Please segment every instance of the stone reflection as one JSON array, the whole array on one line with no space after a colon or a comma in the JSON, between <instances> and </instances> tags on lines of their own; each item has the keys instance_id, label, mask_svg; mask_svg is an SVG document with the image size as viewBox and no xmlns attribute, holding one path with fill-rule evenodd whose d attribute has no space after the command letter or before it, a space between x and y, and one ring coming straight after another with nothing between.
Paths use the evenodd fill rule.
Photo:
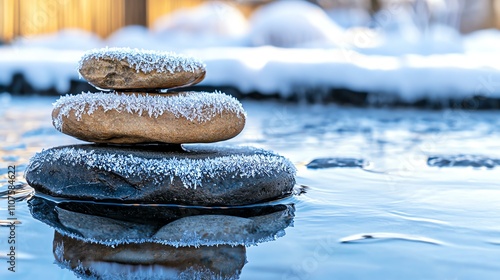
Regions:
<instances>
[{"instance_id":1,"label":"stone reflection","mask_svg":"<svg viewBox=\"0 0 500 280\"><path fill-rule=\"evenodd\" d=\"M100 279L237 279L246 261L246 249L244 245L234 246L229 245L188 247L177 247L155 243L141 243L121 244L114 247L82 241L59 233L55 231L53 247L55 259L61 266L72 270L79 276L83 278Z\"/></svg>"},{"instance_id":2,"label":"stone reflection","mask_svg":"<svg viewBox=\"0 0 500 280\"><path fill-rule=\"evenodd\" d=\"M56 201L48 197L35 196L28 202L33 217L49 225L55 229L53 249L56 260L61 266L73 270L79 277L105 279L237 279L246 261L246 247L275 239L283 235L285 228L293 224L294 208L292 204L268 204L240 207L193 207L158 205L95 203L80 201Z\"/></svg>"}]
</instances>

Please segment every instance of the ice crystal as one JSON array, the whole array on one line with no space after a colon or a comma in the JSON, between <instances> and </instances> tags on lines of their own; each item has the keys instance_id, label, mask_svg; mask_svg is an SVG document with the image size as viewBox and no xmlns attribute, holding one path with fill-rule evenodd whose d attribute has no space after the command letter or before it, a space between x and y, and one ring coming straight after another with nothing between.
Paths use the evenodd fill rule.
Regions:
<instances>
[{"instance_id":1,"label":"ice crystal","mask_svg":"<svg viewBox=\"0 0 500 280\"><path fill-rule=\"evenodd\" d=\"M138 72L148 73L154 71L162 73L165 72L173 73L179 71L186 71L193 72L197 69L205 69L205 64L201 61L192 57L181 55L171 52L149 50L145 50L125 48L102 48L100 49L93 49L85 53L79 62L78 70L82 69L82 65L86 60L96 59L98 60L108 58L116 60L126 60L130 66Z\"/></svg>"},{"instance_id":2,"label":"ice crystal","mask_svg":"<svg viewBox=\"0 0 500 280\"><path fill-rule=\"evenodd\" d=\"M295 176L296 168L289 160L284 157L265 150L247 147L239 147L246 153L236 153L227 155L197 159L185 157L181 158L174 157L148 158L135 156L131 154L118 154L106 152L97 152L92 149L86 149L71 147L61 147L42 151L32 158L27 172L32 172L38 166L37 162L54 163L72 165L83 165L90 169L96 169L119 174L125 178L130 178L138 174L142 174L146 177L154 178L154 182L158 184L166 180L171 180L175 177L179 178L186 188L196 188L202 186L202 182L211 179L224 178L231 174L240 178L246 179L262 177L271 177L281 173L286 173ZM234 150L239 148L229 148Z\"/></svg>"},{"instance_id":3,"label":"ice crystal","mask_svg":"<svg viewBox=\"0 0 500 280\"><path fill-rule=\"evenodd\" d=\"M279 238L284 237L286 233L285 229L279 229L276 233L266 236L253 237L249 236L240 240L219 240L215 239L207 240L199 236L186 236L179 240L166 239L151 237L137 239L98 239L82 236L60 228L55 228L56 231L61 234L81 241L93 244L99 244L111 247L113 247L124 244L131 244L154 243L171 246L178 248L181 247L193 247L198 248L202 246L212 246L227 245L235 247L236 246L247 246L245 247L256 246L259 244L277 240Z\"/></svg>"},{"instance_id":4,"label":"ice crystal","mask_svg":"<svg viewBox=\"0 0 500 280\"><path fill-rule=\"evenodd\" d=\"M57 130L62 131L62 117L69 117L72 113L79 121L84 114L90 115L95 111L99 109L106 111L115 110L119 112L142 115L146 115L157 118L166 112L170 112L178 118L182 117L191 121L204 122L208 122L225 111L235 113L239 117L245 116L246 114L240 102L236 98L217 91L212 93L206 92L185 92L173 95L126 94L122 93L107 93L103 92L93 93L88 92L75 95L67 95L60 98L53 104L55 108L59 108L59 113L54 119L54 125Z\"/></svg>"},{"instance_id":5,"label":"ice crystal","mask_svg":"<svg viewBox=\"0 0 500 280\"><path fill-rule=\"evenodd\" d=\"M280 229L273 233L266 235L251 234L241 239L236 239L232 240L228 239L206 239L200 236L186 234L179 240L153 237L137 238L124 239L122 238L118 239L114 238L106 239L98 239L79 235L61 228L55 228L56 231L63 235L92 244L100 244L114 248L116 246L124 244L133 244L154 243L176 247L176 248L183 247L193 247L198 248L202 246L212 246L227 245L235 247L236 246L244 246L248 247L252 246L256 246L261 243L273 241L286 235L285 229Z\"/></svg>"},{"instance_id":6,"label":"ice crystal","mask_svg":"<svg viewBox=\"0 0 500 280\"><path fill-rule=\"evenodd\" d=\"M56 259L63 260L64 258L64 243L61 242L56 244L56 247L54 251L54 256L55 254Z\"/></svg>"}]
</instances>

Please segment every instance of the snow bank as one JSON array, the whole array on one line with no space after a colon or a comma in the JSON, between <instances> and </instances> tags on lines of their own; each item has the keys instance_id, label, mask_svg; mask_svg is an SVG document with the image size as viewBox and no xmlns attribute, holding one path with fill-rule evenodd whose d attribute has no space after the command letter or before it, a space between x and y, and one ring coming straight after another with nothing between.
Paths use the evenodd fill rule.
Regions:
<instances>
[{"instance_id":1,"label":"snow bank","mask_svg":"<svg viewBox=\"0 0 500 280\"><path fill-rule=\"evenodd\" d=\"M397 56L409 54L430 55L438 54L459 53L463 52L462 36L456 29L449 26L443 20L434 22L430 22L430 15L423 11L413 10L408 7L400 6L396 6L395 8L383 10L376 14L372 22L373 28L377 31L375 35L365 35L365 40L372 41L377 37L379 44L375 46L358 46L357 50L366 54L389 55ZM438 7L433 9L439 11Z\"/></svg>"},{"instance_id":2,"label":"snow bank","mask_svg":"<svg viewBox=\"0 0 500 280\"><path fill-rule=\"evenodd\" d=\"M374 34L379 37L371 39L378 41L378 44L367 47L361 46L355 50L365 54L393 56L399 56L412 54L423 55L449 54L452 53L463 53L464 49L461 35L455 30L449 27L442 25L433 25L426 30L425 34L420 34L418 30L414 30L411 25L396 32L390 32L383 34ZM373 35L367 35L368 38Z\"/></svg>"},{"instance_id":3,"label":"snow bank","mask_svg":"<svg viewBox=\"0 0 500 280\"><path fill-rule=\"evenodd\" d=\"M82 51L61 50L42 48L19 48L4 46L0 48L0 85L9 85L14 74L22 74L34 89L43 90L53 87L60 93L68 92L71 80L77 80L79 77L77 70L78 61L83 53Z\"/></svg>"},{"instance_id":4,"label":"snow bank","mask_svg":"<svg viewBox=\"0 0 500 280\"><path fill-rule=\"evenodd\" d=\"M138 26L134 25L132 26L127 26L120 29L111 34L104 42L106 46L115 47L124 47L144 49L149 49L153 46L161 45L159 41L150 31L150 30L143 26Z\"/></svg>"},{"instance_id":5,"label":"snow bank","mask_svg":"<svg viewBox=\"0 0 500 280\"><path fill-rule=\"evenodd\" d=\"M319 94L333 88L339 88L362 92L383 94L411 102L424 98L435 100L471 97L480 94L496 97L500 97L500 62L491 59L490 55L472 54L450 54L426 56L410 55L401 57L364 55L350 50L328 49L284 49L268 47L255 48L224 49L224 51L213 49L192 51L191 55L196 55L207 63L207 75L201 85L231 85L245 92L257 91L266 94L278 93L285 97L305 91L317 90L313 94Z\"/></svg>"},{"instance_id":6,"label":"snow bank","mask_svg":"<svg viewBox=\"0 0 500 280\"><path fill-rule=\"evenodd\" d=\"M233 86L242 93L278 94L284 97L295 95L326 95L333 89L345 89L358 92L373 93L409 102L425 99L437 100L469 98L478 95L500 98L500 51L497 47L500 43L500 30L483 30L464 36L444 24L420 22L407 9L389 10L373 19L371 23L375 28L359 28L343 29L333 22L325 12L315 5L301 1L279 1L264 6L254 14L250 21L251 31L246 29L248 23L237 9L221 2L208 3L193 9L179 11L158 21L152 31L140 26L129 26L117 31L104 41L89 33L67 30L54 34L19 40L10 46L0 46L0 87L11 84L13 74L20 73L37 90L45 90L55 87L59 93L67 93L71 80L77 80L77 63L84 50L105 46L132 47L156 50L166 50L189 54L199 58L205 62L207 67L206 79L200 84L207 86Z\"/></svg>"},{"instance_id":7,"label":"snow bank","mask_svg":"<svg viewBox=\"0 0 500 280\"><path fill-rule=\"evenodd\" d=\"M337 8L326 11L328 15L332 20L343 28L347 28L363 26L368 26L371 20L370 14L365 10L357 8Z\"/></svg>"},{"instance_id":8,"label":"snow bank","mask_svg":"<svg viewBox=\"0 0 500 280\"><path fill-rule=\"evenodd\" d=\"M271 47L259 47L257 48L213 48L185 50L184 53L197 57L206 63L207 75L201 85L212 86L232 86L240 90L243 94L256 91L265 94L279 94L284 97L302 93L316 95L323 94L329 90L338 88L370 93L376 93L410 102L422 99L440 100L466 98L481 94L489 97L500 98L500 59L491 53L474 52L458 54L388 56L366 55L347 49L287 49ZM36 89L44 89L54 85L61 94L68 90L70 80L78 78L76 67L83 52L73 51L59 51L43 49L19 49L4 47L0 49L0 84L8 84L13 73L22 73Z\"/></svg>"},{"instance_id":9,"label":"snow bank","mask_svg":"<svg viewBox=\"0 0 500 280\"><path fill-rule=\"evenodd\" d=\"M92 33L78 29L66 29L58 32L27 37L20 37L12 43L13 46L18 47L44 48L64 50L85 50L95 48L103 47L103 41L96 35Z\"/></svg>"},{"instance_id":10,"label":"snow bank","mask_svg":"<svg viewBox=\"0 0 500 280\"><path fill-rule=\"evenodd\" d=\"M248 23L244 15L235 7L225 2L217 1L211 1L189 9L181 9L158 19L154 24L153 29L156 39L176 48L219 46L230 46L241 45L245 40L248 28Z\"/></svg>"},{"instance_id":11,"label":"snow bank","mask_svg":"<svg viewBox=\"0 0 500 280\"><path fill-rule=\"evenodd\" d=\"M343 32L342 28L336 25L320 7L307 2L294 0L295 1L278 1L264 6L258 10L252 15L251 22L252 29L249 36L251 44L254 46L270 45L280 47L291 47L327 45L337 44Z\"/></svg>"},{"instance_id":12,"label":"snow bank","mask_svg":"<svg viewBox=\"0 0 500 280\"><path fill-rule=\"evenodd\" d=\"M500 48L500 30L494 29L485 30L477 31L468 35L463 38L463 42L464 48L468 53L489 53L493 58L497 56L500 51L499 46Z\"/></svg>"},{"instance_id":13,"label":"snow bank","mask_svg":"<svg viewBox=\"0 0 500 280\"><path fill-rule=\"evenodd\" d=\"M247 27L247 21L243 14L235 7L220 1L211 1L190 9L180 9L157 20L154 25L153 29L157 32L183 31L187 33L198 35L204 34L208 34L220 36L239 36L244 35Z\"/></svg>"}]
</instances>

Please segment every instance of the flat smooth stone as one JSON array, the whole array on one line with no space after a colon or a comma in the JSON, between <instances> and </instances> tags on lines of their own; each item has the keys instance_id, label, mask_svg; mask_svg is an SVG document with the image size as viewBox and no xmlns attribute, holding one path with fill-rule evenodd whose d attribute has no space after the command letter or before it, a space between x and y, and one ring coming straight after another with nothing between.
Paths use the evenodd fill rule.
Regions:
<instances>
[{"instance_id":1,"label":"flat smooth stone","mask_svg":"<svg viewBox=\"0 0 500 280\"><path fill-rule=\"evenodd\" d=\"M221 141L235 137L244 129L246 114L240 102L231 96L218 92L211 93L203 92L184 92L170 95L137 93L109 93L99 92L62 96L54 105L52 118L55 128L66 134L85 141L100 143L129 144L158 142L178 144L187 143L207 143Z\"/></svg>"},{"instance_id":2,"label":"flat smooth stone","mask_svg":"<svg viewBox=\"0 0 500 280\"><path fill-rule=\"evenodd\" d=\"M115 89L119 90L138 89L165 89L193 85L199 83L204 79L206 71L205 66L202 62L194 58L169 52L154 51L125 48L104 48L100 49L96 49L86 52L80 60L78 70L81 76L91 84L102 89Z\"/></svg>"},{"instance_id":3,"label":"flat smooth stone","mask_svg":"<svg viewBox=\"0 0 500 280\"><path fill-rule=\"evenodd\" d=\"M31 160L26 172L26 180L35 190L52 196L84 200L153 203L168 203L190 205L246 205L274 199L290 195L294 186L296 169L290 161L279 155L265 150L248 147L236 147L209 145L185 145L188 152L168 150L168 146L156 145L123 147L95 145L90 144L51 148L36 154Z\"/></svg>"}]
</instances>

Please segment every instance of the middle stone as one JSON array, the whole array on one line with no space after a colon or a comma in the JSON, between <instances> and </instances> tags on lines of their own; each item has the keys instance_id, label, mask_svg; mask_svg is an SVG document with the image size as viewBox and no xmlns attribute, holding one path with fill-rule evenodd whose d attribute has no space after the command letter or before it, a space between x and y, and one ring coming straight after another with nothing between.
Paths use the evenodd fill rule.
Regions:
<instances>
[{"instance_id":1,"label":"middle stone","mask_svg":"<svg viewBox=\"0 0 500 280\"><path fill-rule=\"evenodd\" d=\"M158 142L174 144L193 143L208 143L226 140L236 136L241 132L245 124L245 112L240 102L235 98L219 92L212 93L202 92L184 92L172 94L137 93L84 93L76 95L67 95L60 98L54 105L52 116L54 127L64 133L82 140L99 143L129 144Z\"/></svg>"}]
</instances>

